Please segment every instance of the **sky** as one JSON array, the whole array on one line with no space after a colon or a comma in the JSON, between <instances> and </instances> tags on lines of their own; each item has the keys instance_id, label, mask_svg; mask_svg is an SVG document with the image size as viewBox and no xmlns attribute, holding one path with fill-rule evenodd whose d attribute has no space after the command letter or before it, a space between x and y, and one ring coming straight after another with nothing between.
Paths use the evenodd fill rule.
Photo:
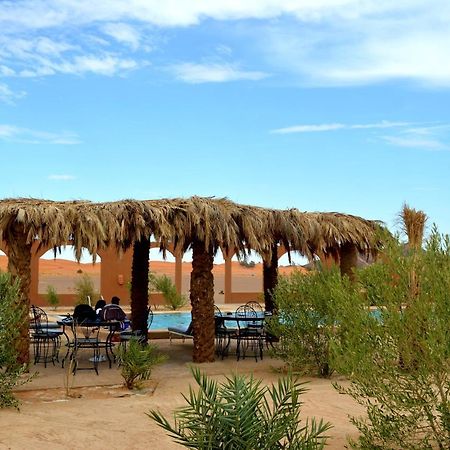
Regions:
<instances>
[{"instance_id":1,"label":"sky","mask_svg":"<svg viewBox=\"0 0 450 450\"><path fill-rule=\"evenodd\" d=\"M83 199L105 201L129 198L152 199L195 195L225 197L237 202L275 208L297 208L303 211L337 211L383 221L393 230L398 222L398 214L404 202L427 213L430 227L435 222L441 232L450 233L450 2L446 0L303 0L165 0L96 0L1 0L0 5L0 197L32 197L60 200Z\"/></svg>"}]
</instances>

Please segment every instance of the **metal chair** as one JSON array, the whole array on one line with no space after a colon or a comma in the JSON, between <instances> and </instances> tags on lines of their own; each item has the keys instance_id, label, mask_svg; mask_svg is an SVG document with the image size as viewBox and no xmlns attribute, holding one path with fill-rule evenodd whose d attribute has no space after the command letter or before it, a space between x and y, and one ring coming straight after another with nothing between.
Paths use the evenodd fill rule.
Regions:
<instances>
[{"instance_id":1,"label":"metal chair","mask_svg":"<svg viewBox=\"0 0 450 450\"><path fill-rule=\"evenodd\" d=\"M147 321L146 319L147 326L147 330L133 330L135 331L127 330L120 332L120 345L126 349L127 344L131 338L136 338L141 343L147 342L148 336L148 332L152 324L154 315L152 311L150 305L147 309Z\"/></svg>"},{"instance_id":2,"label":"metal chair","mask_svg":"<svg viewBox=\"0 0 450 450\"><path fill-rule=\"evenodd\" d=\"M99 336L100 326L94 322L92 322L85 320L80 322L74 319L72 324L73 340L73 347L70 359L73 363L73 373L76 374L77 370L94 370L98 376L98 365L100 361L100 343ZM92 355L89 359L93 364L93 367L79 367L79 354L80 350L91 350L91 352L84 352Z\"/></svg>"},{"instance_id":3,"label":"metal chair","mask_svg":"<svg viewBox=\"0 0 450 450\"><path fill-rule=\"evenodd\" d=\"M222 312L218 306L214 304L215 316L215 329L216 351L216 355L221 356L222 359L227 355L231 337L232 337L235 332L235 330L227 328L224 321Z\"/></svg>"},{"instance_id":4,"label":"metal chair","mask_svg":"<svg viewBox=\"0 0 450 450\"><path fill-rule=\"evenodd\" d=\"M248 306L249 306L255 310L255 312L263 314L264 312L264 310L260 303L256 301L250 301L245 304Z\"/></svg>"},{"instance_id":5,"label":"metal chair","mask_svg":"<svg viewBox=\"0 0 450 450\"><path fill-rule=\"evenodd\" d=\"M61 336L63 332L57 324L49 323L47 314L42 308L32 305L30 309L30 339L33 346L34 360L34 364L41 362L43 362L45 368L48 362L52 362L55 366L55 360L59 362L59 351L61 344Z\"/></svg>"},{"instance_id":6,"label":"metal chair","mask_svg":"<svg viewBox=\"0 0 450 450\"><path fill-rule=\"evenodd\" d=\"M245 359L248 350L252 350L256 361L258 360L258 355L263 360L263 349L265 337L264 326L264 318L258 315L252 307L248 305L241 305L235 312L238 329L236 334L237 344L236 349L237 361L241 358Z\"/></svg>"}]
</instances>

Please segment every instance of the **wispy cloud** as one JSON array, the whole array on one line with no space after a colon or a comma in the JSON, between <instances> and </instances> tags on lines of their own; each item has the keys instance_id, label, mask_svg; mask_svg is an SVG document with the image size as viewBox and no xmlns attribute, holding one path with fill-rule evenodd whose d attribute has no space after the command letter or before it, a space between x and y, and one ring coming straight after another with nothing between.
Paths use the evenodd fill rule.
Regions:
<instances>
[{"instance_id":1,"label":"wispy cloud","mask_svg":"<svg viewBox=\"0 0 450 450\"><path fill-rule=\"evenodd\" d=\"M136 50L139 48L141 39L140 33L133 27L131 25L124 23L107 23L102 27L102 31L106 34L114 38L117 42L122 43L129 45L132 50Z\"/></svg>"},{"instance_id":2,"label":"wispy cloud","mask_svg":"<svg viewBox=\"0 0 450 450\"><path fill-rule=\"evenodd\" d=\"M66 174L53 174L46 177L50 180L59 181L70 181L76 179L76 177L72 175Z\"/></svg>"},{"instance_id":3,"label":"wispy cloud","mask_svg":"<svg viewBox=\"0 0 450 450\"><path fill-rule=\"evenodd\" d=\"M76 134L68 132L55 133L30 129L7 124L0 124L0 140L30 144L41 144L64 145L74 145L79 144L82 142Z\"/></svg>"},{"instance_id":4,"label":"wispy cloud","mask_svg":"<svg viewBox=\"0 0 450 450\"><path fill-rule=\"evenodd\" d=\"M0 61L14 73L30 76L43 76L58 73L60 67L73 68L63 73L77 73L75 57L89 57L98 61L108 57L122 62L105 69L104 64L92 65L84 71L105 75L118 74L122 71L142 67L142 54L130 63L129 53L130 47L135 53L146 48L147 35L167 29L194 27L204 21L245 21L245 36L240 36L245 53L261 58L270 68L265 71L286 74L307 85L351 85L375 83L393 79L410 80L428 85L450 87L450 26L450 2L446 0L433 0L433 8L425 0L264 0L245 2L223 0L166 2L135 0L124 1L96 0L63 1L59 0L17 0L0 3ZM241 79L259 79L266 74L234 68L207 67L203 64L190 63L179 68L179 78L194 83Z\"/></svg>"},{"instance_id":5,"label":"wispy cloud","mask_svg":"<svg viewBox=\"0 0 450 450\"><path fill-rule=\"evenodd\" d=\"M297 125L271 130L271 133L276 134L307 133L316 132L325 132L341 130L375 129L398 128L405 127L411 125L409 122L399 122L381 121L381 122L366 124L351 124L337 123L315 124L305 124Z\"/></svg>"},{"instance_id":6,"label":"wispy cloud","mask_svg":"<svg viewBox=\"0 0 450 450\"><path fill-rule=\"evenodd\" d=\"M426 150L442 150L450 148L443 140L448 140L447 134L450 130L450 124L429 124L383 120L375 123L361 124L328 123L322 124L303 124L270 130L272 134L315 133L342 131L369 130L375 130L375 138L384 142L392 146L408 148L414 148ZM385 131L389 130L390 134L379 134L381 130Z\"/></svg>"},{"instance_id":7,"label":"wispy cloud","mask_svg":"<svg viewBox=\"0 0 450 450\"><path fill-rule=\"evenodd\" d=\"M182 63L169 68L177 79L185 82L194 84L205 83L217 83L244 80L256 81L266 78L268 74L258 71L250 71L242 70L233 65L227 64L214 64Z\"/></svg>"},{"instance_id":8,"label":"wispy cloud","mask_svg":"<svg viewBox=\"0 0 450 450\"><path fill-rule=\"evenodd\" d=\"M9 104L14 104L16 100L22 98L27 94L23 91L17 92L12 91L9 87L9 86L3 83L0 83L0 102L3 102Z\"/></svg>"}]
</instances>

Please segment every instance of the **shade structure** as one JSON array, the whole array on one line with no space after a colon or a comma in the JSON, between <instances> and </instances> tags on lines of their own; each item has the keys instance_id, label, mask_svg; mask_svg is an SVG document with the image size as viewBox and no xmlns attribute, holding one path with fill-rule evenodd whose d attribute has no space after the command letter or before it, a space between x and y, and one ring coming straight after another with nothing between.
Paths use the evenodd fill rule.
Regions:
<instances>
[{"instance_id":1,"label":"shade structure","mask_svg":"<svg viewBox=\"0 0 450 450\"><path fill-rule=\"evenodd\" d=\"M379 222L366 220L359 217L337 213L316 213L302 212L295 209L283 210L271 209L235 203L227 199L198 197L151 200L128 200L100 203L85 201L59 202L36 199L10 199L0 200L0 239L6 243L9 257L9 270L21 279L22 301L28 303L30 272L31 245L36 241L41 245L57 247L70 243L74 246L76 259L81 257L82 248L87 248L94 256L98 250L112 245L119 249L134 248L132 289L131 294L133 322L140 326L139 320L148 302L148 242L151 238L157 241L163 253L170 244L182 251L193 249L193 266L190 297L192 306L194 338L194 361L201 362L214 360L214 335L211 331L214 324L212 260L218 250L235 252L242 255L253 250L261 254L270 267L275 258L274 253L279 245L283 245L289 252L295 250L309 257L325 252L336 252L350 245L365 253L375 250L378 243ZM20 345L22 359L27 360L27 318L24 317L23 339ZM272 279L271 286L276 282L276 270L270 270Z\"/></svg>"}]
</instances>

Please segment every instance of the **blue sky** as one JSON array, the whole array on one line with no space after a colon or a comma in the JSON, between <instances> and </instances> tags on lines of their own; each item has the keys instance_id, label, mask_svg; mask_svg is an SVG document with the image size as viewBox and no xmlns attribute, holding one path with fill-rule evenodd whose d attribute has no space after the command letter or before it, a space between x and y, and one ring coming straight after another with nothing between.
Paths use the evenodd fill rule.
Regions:
<instances>
[{"instance_id":1,"label":"blue sky","mask_svg":"<svg viewBox=\"0 0 450 450\"><path fill-rule=\"evenodd\" d=\"M196 195L226 197L239 202L271 207L344 212L384 221L392 228L403 203L424 210L443 232L450 233L450 107L450 1L408 0L353 0L155 1L16 0L0 2L0 150L1 158L0 198L24 196L58 200L81 199L104 201L126 198L155 198Z\"/></svg>"}]
</instances>

